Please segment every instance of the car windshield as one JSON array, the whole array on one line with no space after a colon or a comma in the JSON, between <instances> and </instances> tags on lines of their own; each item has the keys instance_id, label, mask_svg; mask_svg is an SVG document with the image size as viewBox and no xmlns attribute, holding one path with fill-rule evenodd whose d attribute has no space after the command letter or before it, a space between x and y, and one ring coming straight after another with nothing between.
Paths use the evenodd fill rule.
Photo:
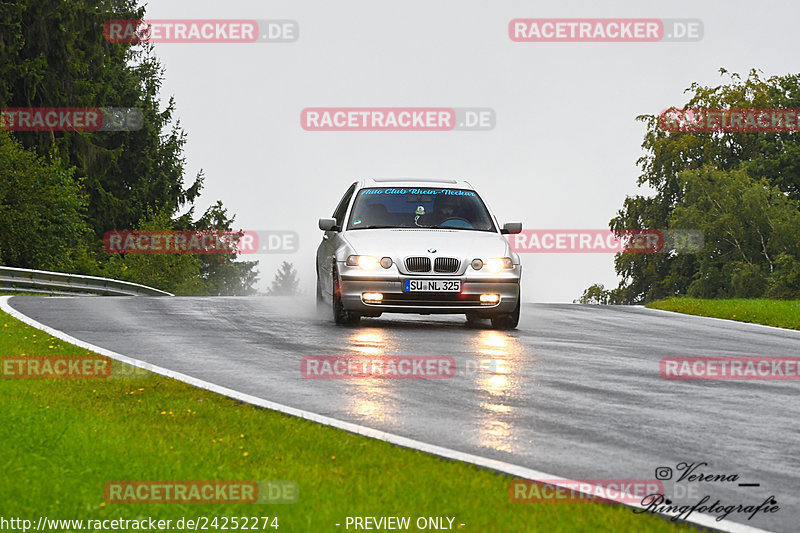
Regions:
<instances>
[{"instance_id":1,"label":"car windshield","mask_svg":"<svg viewBox=\"0 0 800 533\"><path fill-rule=\"evenodd\" d=\"M495 226L485 206L475 191L447 188L391 188L368 188L360 190L355 200L348 222L347 230L386 228L439 228L495 232Z\"/></svg>"}]
</instances>

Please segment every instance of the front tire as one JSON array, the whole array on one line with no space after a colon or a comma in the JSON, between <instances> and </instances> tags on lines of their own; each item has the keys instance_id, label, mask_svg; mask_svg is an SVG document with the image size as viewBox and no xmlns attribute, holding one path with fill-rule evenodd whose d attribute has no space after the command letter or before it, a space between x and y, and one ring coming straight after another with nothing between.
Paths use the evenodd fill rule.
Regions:
<instances>
[{"instance_id":1,"label":"front tire","mask_svg":"<svg viewBox=\"0 0 800 533\"><path fill-rule=\"evenodd\" d=\"M335 324L340 325L357 325L360 321L360 315L344 308L341 298L341 287L339 282L338 273L334 269L332 284L333 288L332 301L332 311Z\"/></svg>"},{"instance_id":2,"label":"front tire","mask_svg":"<svg viewBox=\"0 0 800 533\"><path fill-rule=\"evenodd\" d=\"M474 313L470 312L471 313L466 313L466 317L467 327L473 328L478 327L481 323L481 317Z\"/></svg>"},{"instance_id":3,"label":"front tire","mask_svg":"<svg viewBox=\"0 0 800 533\"><path fill-rule=\"evenodd\" d=\"M316 282L316 309L319 314L323 314L326 310L327 306L324 297L322 288L320 284L319 274L317 271Z\"/></svg>"},{"instance_id":4,"label":"front tire","mask_svg":"<svg viewBox=\"0 0 800 533\"><path fill-rule=\"evenodd\" d=\"M510 313L506 313L495 316L491 318L492 328L506 330L504 329L515 329L518 325L520 317L520 312L521 304L519 298L515 309Z\"/></svg>"}]
</instances>

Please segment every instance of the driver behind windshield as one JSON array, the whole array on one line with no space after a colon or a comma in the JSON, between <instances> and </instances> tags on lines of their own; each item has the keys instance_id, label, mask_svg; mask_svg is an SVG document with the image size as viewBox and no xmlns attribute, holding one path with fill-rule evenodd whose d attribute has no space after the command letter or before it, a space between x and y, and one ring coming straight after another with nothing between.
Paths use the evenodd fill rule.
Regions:
<instances>
[{"instance_id":1,"label":"driver behind windshield","mask_svg":"<svg viewBox=\"0 0 800 533\"><path fill-rule=\"evenodd\" d=\"M454 218L461 219L465 218L460 208L460 202L456 196L442 195L436 197L430 219L428 222L433 225L439 225L448 220Z\"/></svg>"}]
</instances>

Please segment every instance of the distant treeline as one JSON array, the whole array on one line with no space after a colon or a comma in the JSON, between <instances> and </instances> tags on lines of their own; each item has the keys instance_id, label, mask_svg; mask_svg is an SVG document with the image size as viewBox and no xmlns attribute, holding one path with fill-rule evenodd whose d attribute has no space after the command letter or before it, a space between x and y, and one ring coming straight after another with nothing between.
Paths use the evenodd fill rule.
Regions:
<instances>
[{"instance_id":1,"label":"distant treeline","mask_svg":"<svg viewBox=\"0 0 800 533\"><path fill-rule=\"evenodd\" d=\"M102 248L102 236L108 230L231 230L234 219L219 201L196 220L193 206L203 186L202 172L185 184L183 147L187 137L173 117L174 103L172 97L160 110L158 94L165 73L153 54L152 45L107 42L103 35L104 23L111 19L144 19L144 8L137 5L138 0L18 0L0 5L0 108L136 108L142 115L135 131L0 131L0 265L106 276L146 284L178 294L209 295L253 294L257 275L254 262L235 262L232 254L196 255L109 255Z\"/></svg>"},{"instance_id":2,"label":"distant treeline","mask_svg":"<svg viewBox=\"0 0 800 533\"><path fill-rule=\"evenodd\" d=\"M638 304L666 297L683 295L702 298L757 298L800 299L800 136L796 122L776 126L790 131L755 132L751 131L668 131L654 114L636 117L648 126L642 145L646 153L637 161L642 171L637 183L655 188L654 196L629 196L610 224L612 230L648 228L692 229L703 231L705 245L698 253L622 253L615 256L615 270L623 279L617 288L607 290L599 283L587 288L579 301L586 303ZM692 94L683 109L800 109L800 76L793 74L763 79L755 69L745 78L720 70L729 82L716 87L705 87L693 82L686 92Z\"/></svg>"}]
</instances>

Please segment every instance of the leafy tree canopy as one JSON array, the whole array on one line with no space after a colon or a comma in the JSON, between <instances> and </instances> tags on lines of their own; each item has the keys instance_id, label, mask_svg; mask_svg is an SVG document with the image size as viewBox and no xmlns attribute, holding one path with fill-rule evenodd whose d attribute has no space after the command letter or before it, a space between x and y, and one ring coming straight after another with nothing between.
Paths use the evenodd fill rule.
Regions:
<instances>
[{"instance_id":1,"label":"leafy tree canopy","mask_svg":"<svg viewBox=\"0 0 800 533\"><path fill-rule=\"evenodd\" d=\"M623 253L615 256L615 270L622 278L620 285L608 293L611 302L638 303L674 295L689 294L717 297L737 295L793 294L792 275L799 256L797 250L798 228L796 215L800 202L800 132L759 133L745 132L667 132L660 129L657 115L645 115L637 118L648 126L642 146L646 153L637 161L643 173L638 178L639 185L648 185L655 190L654 196L629 196L609 225L614 230L646 228L663 229L702 229L707 247L699 254L645 254ZM755 69L745 78L721 69L721 75L728 78L727 83L711 88L694 83L686 90L691 95L682 109L769 108L800 108L800 75L793 74L763 78Z\"/></svg>"}]
</instances>

